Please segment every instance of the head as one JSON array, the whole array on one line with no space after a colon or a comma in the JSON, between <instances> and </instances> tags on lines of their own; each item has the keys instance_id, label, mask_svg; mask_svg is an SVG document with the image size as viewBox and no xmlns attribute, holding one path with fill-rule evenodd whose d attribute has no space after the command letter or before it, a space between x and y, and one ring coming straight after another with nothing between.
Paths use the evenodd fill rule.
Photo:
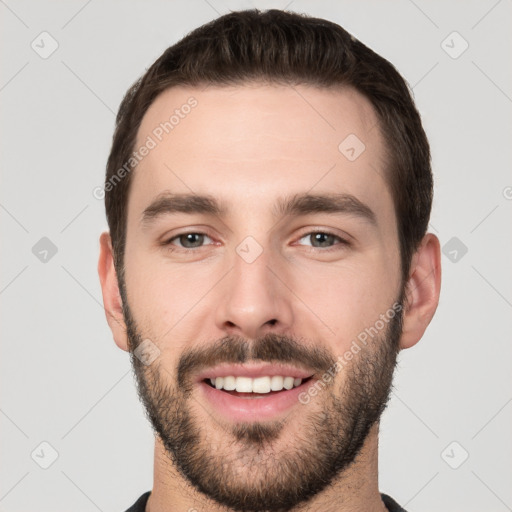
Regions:
<instances>
[{"instance_id":1,"label":"head","mask_svg":"<svg viewBox=\"0 0 512 512\"><path fill-rule=\"evenodd\" d=\"M392 65L334 23L287 12L255 10L231 13L197 29L167 50L127 92L120 107L106 174L105 201L110 233L102 235L99 270L107 316L117 344L131 353L141 397L150 420L172 463L186 481L215 502L240 510L286 510L312 498L353 465L388 401L398 351L418 342L436 310L440 285L439 244L435 236L426 233L432 202L432 179L428 142L406 83ZM264 377L258 383L271 412L257 409L257 398L210 386L208 379L233 375L275 376L291 371L296 389L272 392L283 397L278 408L270 399ZM139 355L145 346L156 355L150 364Z\"/></svg>"}]
</instances>

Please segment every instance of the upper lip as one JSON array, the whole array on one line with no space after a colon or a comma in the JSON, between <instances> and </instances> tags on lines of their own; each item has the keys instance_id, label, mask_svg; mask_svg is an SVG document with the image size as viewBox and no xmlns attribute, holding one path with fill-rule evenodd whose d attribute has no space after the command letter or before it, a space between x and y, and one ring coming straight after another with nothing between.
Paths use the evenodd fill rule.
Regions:
<instances>
[{"instance_id":1,"label":"upper lip","mask_svg":"<svg viewBox=\"0 0 512 512\"><path fill-rule=\"evenodd\" d=\"M315 372L287 365L277 364L259 363L261 364L224 364L205 369L198 373L196 379L199 382L209 378L232 376L237 377L247 377L254 378L266 376L278 376L299 378L304 379L312 376Z\"/></svg>"}]
</instances>

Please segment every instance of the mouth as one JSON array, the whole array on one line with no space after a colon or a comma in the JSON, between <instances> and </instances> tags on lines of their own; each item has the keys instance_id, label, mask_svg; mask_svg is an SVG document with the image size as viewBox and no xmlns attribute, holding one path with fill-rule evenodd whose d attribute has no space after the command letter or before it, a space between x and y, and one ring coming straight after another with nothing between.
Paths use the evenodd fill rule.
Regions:
<instances>
[{"instance_id":1,"label":"mouth","mask_svg":"<svg viewBox=\"0 0 512 512\"><path fill-rule=\"evenodd\" d=\"M314 377L313 373L300 369L282 366L261 365L257 366L236 365L219 367L206 371L198 376L197 383L203 398L213 413L233 421L244 422L278 418L295 406L300 405L299 396L310 384Z\"/></svg>"}]
</instances>

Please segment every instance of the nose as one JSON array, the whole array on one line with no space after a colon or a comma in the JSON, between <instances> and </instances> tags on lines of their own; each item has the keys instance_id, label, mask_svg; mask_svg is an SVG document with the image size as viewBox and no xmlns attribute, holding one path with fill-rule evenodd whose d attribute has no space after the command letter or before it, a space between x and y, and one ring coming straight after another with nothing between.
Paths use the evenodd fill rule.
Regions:
<instances>
[{"instance_id":1,"label":"nose","mask_svg":"<svg viewBox=\"0 0 512 512\"><path fill-rule=\"evenodd\" d=\"M291 330L293 319L291 299L292 293L285 285L286 279L284 269L280 269L276 261L272 259L269 251L264 250L253 262L237 253L234 255L232 268L224 280L219 290L218 303L216 311L216 319L217 327L228 334L254 339L270 332L281 334Z\"/></svg>"}]
</instances>

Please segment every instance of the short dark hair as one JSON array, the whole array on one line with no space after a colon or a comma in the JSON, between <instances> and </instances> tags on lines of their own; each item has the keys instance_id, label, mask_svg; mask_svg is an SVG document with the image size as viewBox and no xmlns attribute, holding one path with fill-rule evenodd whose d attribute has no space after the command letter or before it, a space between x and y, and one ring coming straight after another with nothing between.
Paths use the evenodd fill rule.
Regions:
<instances>
[{"instance_id":1,"label":"short dark hair","mask_svg":"<svg viewBox=\"0 0 512 512\"><path fill-rule=\"evenodd\" d=\"M112 186L116 174L130 159L142 119L149 107L162 92L174 86L235 85L261 81L272 84L303 84L326 88L352 87L369 100L375 109L386 146L386 180L393 198L399 238L403 283L407 281L412 256L426 232L432 204L433 188L429 144L408 86L394 66L352 36L340 26L327 20L275 9L264 11L254 9L231 12L196 29L165 51L127 92L119 108L111 151L107 163L105 189L106 213L113 245L114 261L118 274L124 275L123 265L127 223L127 207L132 173L128 172Z\"/></svg>"}]
</instances>

